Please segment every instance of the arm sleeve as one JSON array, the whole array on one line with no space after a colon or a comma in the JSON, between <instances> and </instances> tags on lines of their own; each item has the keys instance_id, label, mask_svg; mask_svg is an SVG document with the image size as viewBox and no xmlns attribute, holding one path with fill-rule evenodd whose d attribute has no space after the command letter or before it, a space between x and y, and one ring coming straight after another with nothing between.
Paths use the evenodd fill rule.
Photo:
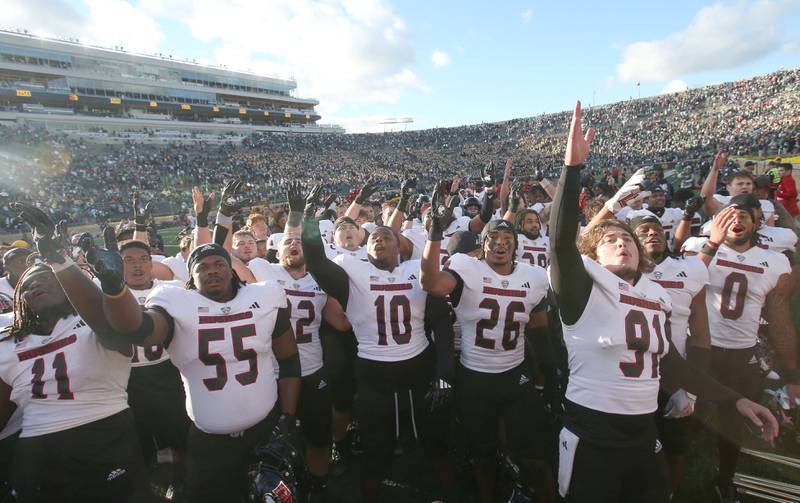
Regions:
<instances>
[{"instance_id":1,"label":"arm sleeve","mask_svg":"<svg viewBox=\"0 0 800 503\"><path fill-rule=\"evenodd\" d=\"M435 350L436 365L435 372L436 378L452 384L455 371L455 355L453 322L450 310L445 300L428 294L426 302L425 324L427 329L433 333L433 342Z\"/></svg>"},{"instance_id":2,"label":"arm sleeve","mask_svg":"<svg viewBox=\"0 0 800 503\"><path fill-rule=\"evenodd\" d=\"M589 299L592 288L592 279L586 271L576 243L580 215L578 205L580 189L580 167L564 167L560 178L552 205L549 225L550 229L551 252L550 273L552 287L563 321L568 324L573 324L578 321Z\"/></svg>"},{"instance_id":3,"label":"arm sleeve","mask_svg":"<svg viewBox=\"0 0 800 503\"><path fill-rule=\"evenodd\" d=\"M670 340L668 354L661 359L662 386L671 392L681 388L686 390L708 401L719 403L732 403L743 397L740 394L726 387L711 377L697 369L691 364L681 357L674 345Z\"/></svg>"},{"instance_id":4,"label":"arm sleeve","mask_svg":"<svg viewBox=\"0 0 800 503\"><path fill-rule=\"evenodd\" d=\"M302 232L302 246L307 268L322 289L341 304L346 311L349 294L349 279L347 273L338 265L327 258L317 222L305 219L303 223Z\"/></svg>"}]
</instances>

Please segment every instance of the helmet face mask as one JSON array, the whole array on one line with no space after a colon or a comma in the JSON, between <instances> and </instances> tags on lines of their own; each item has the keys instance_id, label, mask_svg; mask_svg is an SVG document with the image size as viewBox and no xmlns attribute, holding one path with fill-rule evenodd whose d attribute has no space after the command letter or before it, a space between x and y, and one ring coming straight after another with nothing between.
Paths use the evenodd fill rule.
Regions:
<instances>
[{"instance_id":1,"label":"helmet face mask","mask_svg":"<svg viewBox=\"0 0 800 503\"><path fill-rule=\"evenodd\" d=\"M261 444L255 448L255 462L251 464L248 471L249 485L249 501L253 503L294 503L298 501L298 477L304 464L299 451L285 438L278 437Z\"/></svg>"}]
</instances>

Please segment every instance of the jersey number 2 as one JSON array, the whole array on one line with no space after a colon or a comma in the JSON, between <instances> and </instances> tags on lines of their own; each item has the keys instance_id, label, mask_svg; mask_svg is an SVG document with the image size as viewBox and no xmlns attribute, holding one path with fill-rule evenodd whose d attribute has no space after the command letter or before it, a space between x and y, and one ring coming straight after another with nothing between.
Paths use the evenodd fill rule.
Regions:
<instances>
[{"instance_id":1,"label":"jersey number 2","mask_svg":"<svg viewBox=\"0 0 800 503\"><path fill-rule=\"evenodd\" d=\"M216 367L216 376L203 379L205 385L209 391L217 391L223 389L228 380L227 367L225 357L218 353L209 352L209 344L213 341L223 341L225 337L225 328L199 329L199 343L198 352L200 361L206 365ZM258 366L256 349L244 349L243 338L256 336L255 325L251 324L230 327L234 355L238 361L249 361L249 370L240 373L235 375L236 380L243 386L254 383L258 376Z\"/></svg>"},{"instance_id":2,"label":"jersey number 2","mask_svg":"<svg viewBox=\"0 0 800 503\"><path fill-rule=\"evenodd\" d=\"M58 400L73 400L74 396L70 389L70 382L67 373L67 365L64 352L60 352L55 355L52 366L55 370L55 379L57 384ZM47 395L44 392L44 383L43 379L45 371L45 362L44 358L37 358L32 367L32 372L33 376L31 381L32 387L32 398L37 399L46 399Z\"/></svg>"}]
</instances>

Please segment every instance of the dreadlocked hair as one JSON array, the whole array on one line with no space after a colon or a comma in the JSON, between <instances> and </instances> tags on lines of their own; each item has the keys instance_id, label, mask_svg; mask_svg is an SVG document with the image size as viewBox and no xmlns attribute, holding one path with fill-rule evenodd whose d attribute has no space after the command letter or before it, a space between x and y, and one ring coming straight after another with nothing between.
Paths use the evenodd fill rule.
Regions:
<instances>
[{"instance_id":1,"label":"dreadlocked hair","mask_svg":"<svg viewBox=\"0 0 800 503\"><path fill-rule=\"evenodd\" d=\"M531 214L535 214L539 223L540 228L541 230L541 218L538 212L532 209L525 209L518 212L515 217L514 226L518 233L521 233L522 231L524 221L527 215Z\"/></svg>"},{"instance_id":2,"label":"dreadlocked hair","mask_svg":"<svg viewBox=\"0 0 800 503\"><path fill-rule=\"evenodd\" d=\"M20 276L20 278L15 288L13 300L13 311L14 315L12 324L9 330L9 334L13 337L15 341L19 341L28 335L35 332L39 327L37 314L28 304L23 297L22 284L22 279L30 268L34 267L38 264L30 256L27 261L28 267ZM57 307L62 313L62 317L71 314L76 314L74 309L67 299L61 306Z\"/></svg>"},{"instance_id":3,"label":"dreadlocked hair","mask_svg":"<svg viewBox=\"0 0 800 503\"><path fill-rule=\"evenodd\" d=\"M245 285L245 282L242 281L236 272L235 269L231 268L232 277L231 282L232 290L233 288L234 297L238 291L240 287ZM189 290L198 290L194 282L194 277L190 273L190 279L185 283L185 288Z\"/></svg>"}]
</instances>

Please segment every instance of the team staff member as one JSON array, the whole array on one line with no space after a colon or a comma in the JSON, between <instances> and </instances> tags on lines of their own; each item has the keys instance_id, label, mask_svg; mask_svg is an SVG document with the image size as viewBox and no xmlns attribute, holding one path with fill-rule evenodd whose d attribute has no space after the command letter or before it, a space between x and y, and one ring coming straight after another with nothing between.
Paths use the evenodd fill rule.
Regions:
<instances>
[{"instance_id":1,"label":"team staff member","mask_svg":"<svg viewBox=\"0 0 800 503\"><path fill-rule=\"evenodd\" d=\"M559 492L570 502L666 502L670 494L663 464L656 441L657 435L654 418L662 373L680 387L714 401L734 405L737 411L765 430L764 437L772 440L777 434L777 422L768 410L724 387L686 364L667 337L666 324L671 302L666 290L642 275L651 266L630 228L621 222L606 220L590 228L581 239L580 252L575 240L579 221L578 201L582 163L586 160L594 130L582 133L580 102L575 108L566 150L565 163L554 200L550 223L552 248L550 278L563 324L564 339L569 355L570 376L565 399L564 428L560 434L559 471Z\"/></svg>"},{"instance_id":2,"label":"team staff member","mask_svg":"<svg viewBox=\"0 0 800 503\"><path fill-rule=\"evenodd\" d=\"M22 428L13 465L15 489L20 502L72 502L131 501L136 488L140 486L141 456L134 429L134 420L127 403L126 387L130 370L131 349L129 344L119 340L104 318L98 314L87 297L69 285L77 281L86 283L86 290L99 294L99 290L70 259L64 256L60 238L55 237L55 226L48 216L33 206L17 203L16 209L33 230L38 251L48 264L34 264L23 273L16 291L13 325L4 333L0 347L0 424L4 425L16 407L23 407Z\"/></svg>"}]
</instances>

